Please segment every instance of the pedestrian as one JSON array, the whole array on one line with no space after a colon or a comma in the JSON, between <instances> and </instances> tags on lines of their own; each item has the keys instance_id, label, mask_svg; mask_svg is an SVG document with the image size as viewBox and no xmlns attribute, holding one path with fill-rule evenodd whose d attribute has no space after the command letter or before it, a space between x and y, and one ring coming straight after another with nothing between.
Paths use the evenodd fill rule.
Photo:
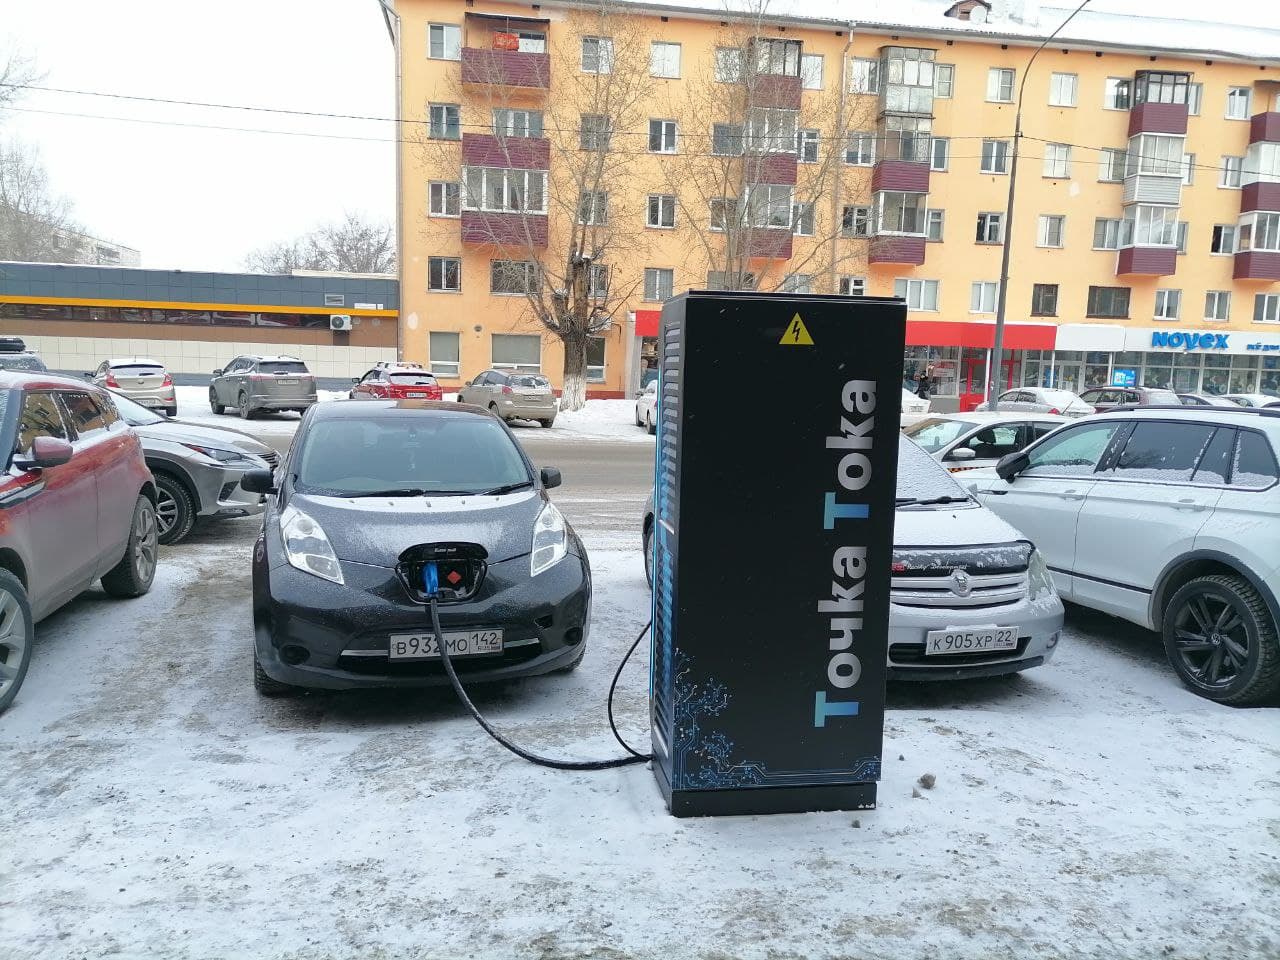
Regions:
<instances>
[{"instance_id":1,"label":"pedestrian","mask_svg":"<svg viewBox=\"0 0 1280 960\"><path fill-rule=\"evenodd\" d=\"M924 373L920 375L915 396L926 400L930 399L930 393L932 385L933 375L933 368L929 366Z\"/></svg>"}]
</instances>

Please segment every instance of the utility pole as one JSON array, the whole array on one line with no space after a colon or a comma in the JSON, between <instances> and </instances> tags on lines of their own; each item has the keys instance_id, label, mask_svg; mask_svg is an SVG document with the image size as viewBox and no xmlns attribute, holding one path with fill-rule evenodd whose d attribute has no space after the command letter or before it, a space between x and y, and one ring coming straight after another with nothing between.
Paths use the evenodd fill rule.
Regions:
<instances>
[{"instance_id":1,"label":"utility pole","mask_svg":"<svg viewBox=\"0 0 1280 960\"><path fill-rule=\"evenodd\" d=\"M396 268L398 296L396 326L396 360L404 360L404 345L403 338L404 322L402 317L405 263L403 216L403 152L406 140L402 118L402 72L400 35L401 29L401 20L394 8L393 0L377 0L392 44L395 63L395 121L396 179Z\"/></svg>"},{"instance_id":2,"label":"utility pole","mask_svg":"<svg viewBox=\"0 0 1280 960\"><path fill-rule=\"evenodd\" d=\"M991 358L987 366L986 402L988 410L998 410L997 398L1000 391L998 387L1002 365L1007 293L1012 242L1017 174L1022 130L1022 106L1025 84L1033 64L1039 53L1091 0L1083 0L1034 51L1023 70L1016 103L1015 126L1003 236L1000 279L998 284L996 320Z\"/></svg>"}]
</instances>

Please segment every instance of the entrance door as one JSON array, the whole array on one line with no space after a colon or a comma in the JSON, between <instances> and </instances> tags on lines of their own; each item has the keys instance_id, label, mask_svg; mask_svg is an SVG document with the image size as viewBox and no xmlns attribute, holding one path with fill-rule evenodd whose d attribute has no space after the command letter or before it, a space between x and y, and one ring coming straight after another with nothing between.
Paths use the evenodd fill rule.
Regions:
<instances>
[{"instance_id":1,"label":"entrance door","mask_svg":"<svg viewBox=\"0 0 1280 960\"><path fill-rule=\"evenodd\" d=\"M988 351L981 351L981 356L965 356L961 362L960 395L960 411L965 412L973 410L986 399L986 385L985 381ZM1014 364L1012 360L1003 360L996 392L1001 392L1014 387Z\"/></svg>"}]
</instances>

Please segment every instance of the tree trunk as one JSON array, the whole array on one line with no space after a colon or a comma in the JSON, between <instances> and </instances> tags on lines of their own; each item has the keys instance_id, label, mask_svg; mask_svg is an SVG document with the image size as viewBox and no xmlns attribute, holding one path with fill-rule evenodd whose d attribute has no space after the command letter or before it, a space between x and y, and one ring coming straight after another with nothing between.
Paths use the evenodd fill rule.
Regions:
<instances>
[{"instance_id":1,"label":"tree trunk","mask_svg":"<svg viewBox=\"0 0 1280 960\"><path fill-rule=\"evenodd\" d=\"M563 387L560 405L560 410L573 411L582 409L586 401L586 339L564 339Z\"/></svg>"}]
</instances>

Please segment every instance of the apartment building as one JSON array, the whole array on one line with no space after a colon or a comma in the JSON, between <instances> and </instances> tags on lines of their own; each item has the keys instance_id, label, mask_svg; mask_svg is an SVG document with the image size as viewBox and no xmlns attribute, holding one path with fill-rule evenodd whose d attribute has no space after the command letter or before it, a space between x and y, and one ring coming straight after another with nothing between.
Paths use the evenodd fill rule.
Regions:
<instances>
[{"instance_id":1,"label":"apartment building","mask_svg":"<svg viewBox=\"0 0 1280 960\"><path fill-rule=\"evenodd\" d=\"M1280 390L1280 31L1084 11L1026 67L1033 50L1072 10L1028 2L870 2L856 5L857 23L832 19L827 5L795 1L784 15L730 16L710 0L660 3L504 3L491 0L396 0L401 80L402 339L405 357L426 363L449 384L493 367L542 372L559 385L563 355L560 341L537 316L585 304L594 322L586 345L589 393L621 397L636 386L653 343L662 300L683 289L725 287L903 296L910 307L904 382L931 369L938 407L969 408L979 401L990 366L1003 231L1014 230L1001 384L1066 387L1133 382L1189 390ZM1006 216L1015 110L1021 90L1023 123L1014 222Z\"/></svg>"}]
</instances>

